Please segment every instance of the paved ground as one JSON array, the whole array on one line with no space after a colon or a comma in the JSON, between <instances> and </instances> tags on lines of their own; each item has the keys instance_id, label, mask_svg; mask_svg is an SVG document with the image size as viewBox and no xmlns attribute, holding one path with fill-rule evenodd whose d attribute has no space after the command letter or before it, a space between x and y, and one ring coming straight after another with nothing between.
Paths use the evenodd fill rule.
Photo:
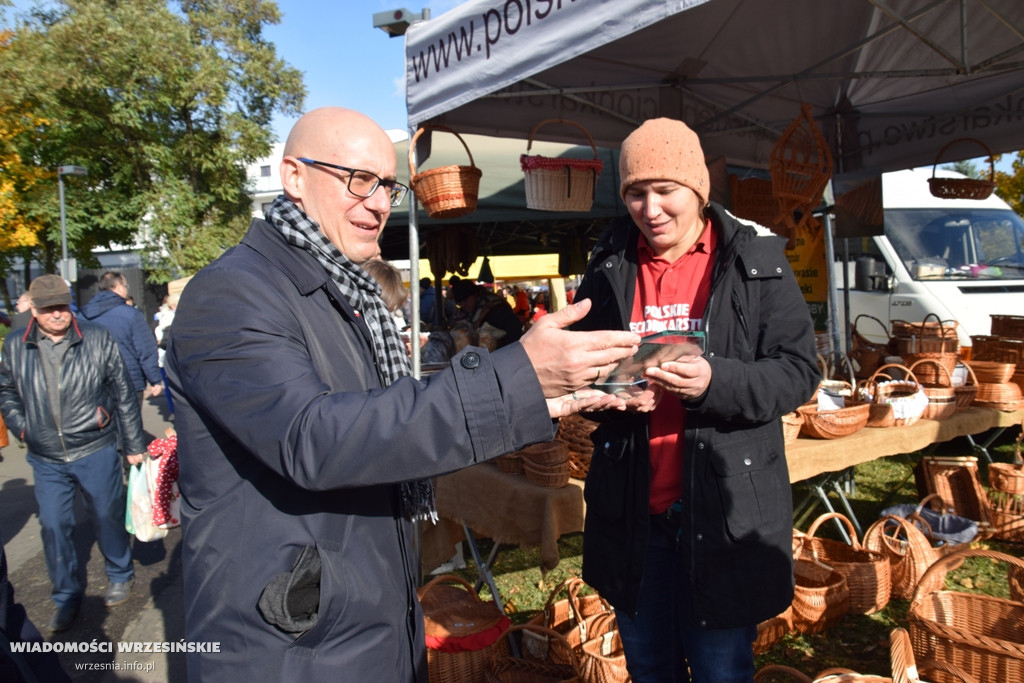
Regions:
<instances>
[{"instance_id":1,"label":"paved ground","mask_svg":"<svg viewBox=\"0 0 1024 683\"><path fill-rule=\"evenodd\" d=\"M40 542L31 468L25 460L25 449L12 438L9 446L3 449L0 465L0 529L3 533L11 583L14 587L16 600L24 606L30 618L50 642L111 644L114 651L109 653L61 653L60 660L75 683L108 683L129 681L139 683L175 683L186 680L184 655L163 653L118 653L117 642L173 642L184 638L180 546L180 529L174 529L161 541L145 543L132 539L136 576L132 596L128 602L109 609L102 604L108 581L90 523L81 520L76 530L76 543L86 571L86 595L78 618L72 628L59 634L51 634L45 628L55 608L49 598L50 586ZM146 400L143 409L144 428L150 438L162 437L171 423L166 399L162 396ZM79 520L88 519L83 506L79 507Z\"/></svg>"}]
</instances>

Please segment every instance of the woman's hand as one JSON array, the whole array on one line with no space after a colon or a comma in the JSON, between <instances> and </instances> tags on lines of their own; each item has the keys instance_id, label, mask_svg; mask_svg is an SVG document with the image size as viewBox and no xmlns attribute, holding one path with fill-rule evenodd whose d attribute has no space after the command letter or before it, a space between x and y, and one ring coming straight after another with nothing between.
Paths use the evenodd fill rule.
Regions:
<instances>
[{"instance_id":1,"label":"woman's hand","mask_svg":"<svg viewBox=\"0 0 1024 683\"><path fill-rule=\"evenodd\" d=\"M704 356L691 356L672 361L667 361L656 367L648 368L645 372L645 377L654 382L665 390L685 400L698 398L705 393L710 383L712 374L710 365Z\"/></svg>"}]
</instances>

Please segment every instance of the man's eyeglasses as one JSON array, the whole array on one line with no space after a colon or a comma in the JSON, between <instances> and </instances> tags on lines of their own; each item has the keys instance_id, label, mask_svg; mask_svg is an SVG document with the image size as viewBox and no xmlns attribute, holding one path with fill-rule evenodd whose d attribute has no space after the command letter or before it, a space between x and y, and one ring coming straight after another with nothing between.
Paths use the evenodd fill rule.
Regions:
<instances>
[{"instance_id":1,"label":"man's eyeglasses","mask_svg":"<svg viewBox=\"0 0 1024 683\"><path fill-rule=\"evenodd\" d=\"M348 190L353 194L362 198L370 198L379 186L383 186L387 191L391 206L399 206L407 195L410 188L394 180L386 180L371 172L302 157L296 157L301 162L307 164L328 167L349 173L347 184Z\"/></svg>"}]
</instances>

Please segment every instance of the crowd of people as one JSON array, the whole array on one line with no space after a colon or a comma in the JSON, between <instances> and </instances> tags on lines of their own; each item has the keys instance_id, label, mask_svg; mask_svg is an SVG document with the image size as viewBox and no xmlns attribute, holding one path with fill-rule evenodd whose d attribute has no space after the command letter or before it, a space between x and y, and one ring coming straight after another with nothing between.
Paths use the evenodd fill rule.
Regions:
<instances>
[{"instance_id":1,"label":"crowd of people","mask_svg":"<svg viewBox=\"0 0 1024 683\"><path fill-rule=\"evenodd\" d=\"M550 312L546 298L515 287L501 291L454 277L439 296L428 279L420 283L420 309L429 337L441 332L451 343L438 370L420 380L411 376L405 309L408 294L394 266L381 260L378 242L392 208L404 200L409 189L397 181L394 146L379 125L354 110L325 106L302 115L289 134L279 168L283 191L237 245L192 277L173 308L173 326L162 329L163 355L134 338L139 320L124 305L123 279L113 277L76 317L64 280L47 274L31 283L29 325L6 339L0 371L0 411L15 436L26 442L33 467L43 543L56 606L50 629L70 628L82 601L68 542L68 499L79 486L88 493L110 580L105 602L112 607L127 598L133 575L123 522L122 457L133 462L142 452L138 394L163 386L158 355L173 399L180 475L186 640L219 643L219 650L187 653L189 681L378 680L427 682L423 616L416 595L415 523L435 519L432 478L553 438L558 419L581 412L598 423L587 483L582 577L613 605L632 681L751 681L756 624L783 611L793 598L792 509L780 418L810 397L818 382L812 321L779 239L742 224L710 200L710 180L698 136L681 121L655 118L640 125L621 143L619 192L628 216L607 225L569 306ZM644 334L667 329L705 330L706 352L648 368L639 391L625 396L589 388L635 352Z\"/></svg>"}]
</instances>

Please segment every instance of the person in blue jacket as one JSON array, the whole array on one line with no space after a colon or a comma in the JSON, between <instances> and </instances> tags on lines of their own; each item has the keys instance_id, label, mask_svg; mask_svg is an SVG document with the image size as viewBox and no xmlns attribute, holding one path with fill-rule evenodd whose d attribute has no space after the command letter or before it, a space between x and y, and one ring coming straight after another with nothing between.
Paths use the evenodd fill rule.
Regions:
<instances>
[{"instance_id":1,"label":"person in blue jacket","mask_svg":"<svg viewBox=\"0 0 1024 683\"><path fill-rule=\"evenodd\" d=\"M163 380L158 361L158 350L155 336L149 327L143 313L133 306L127 304L128 291L126 277L119 272L107 271L99 278L97 294L80 310L82 317L108 329L116 341L136 391L141 399L145 396L159 396L163 390Z\"/></svg>"},{"instance_id":2,"label":"person in blue jacket","mask_svg":"<svg viewBox=\"0 0 1024 683\"><path fill-rule=\"evenodd\" d=\"M194 276L181 294L165 364L175 405L180 477L186 637L189 643L218 643L218 651L187 653L188 680L213 682L348 681L428 682L423 616L416 595L419 574L413 520L429 520L433 512L431 478L555 437L552 418L583 410L624 405L619 398L596 392L572 395L636 350L637 334L620 331L577 333L565 329L590 309L586 302L545 317L519 341L493 353L470 346L455 356L448 367L420 380L411 377L405 344L373 278L360 266L379 254L378 241L392 207L401 204L408 189L396 181L396 155L389 135L368 117L348 109L327 106L304 114L289 133L280 167L283 191L262 219L254 219L242 241Z\"/></svg>"}]
</instances>

